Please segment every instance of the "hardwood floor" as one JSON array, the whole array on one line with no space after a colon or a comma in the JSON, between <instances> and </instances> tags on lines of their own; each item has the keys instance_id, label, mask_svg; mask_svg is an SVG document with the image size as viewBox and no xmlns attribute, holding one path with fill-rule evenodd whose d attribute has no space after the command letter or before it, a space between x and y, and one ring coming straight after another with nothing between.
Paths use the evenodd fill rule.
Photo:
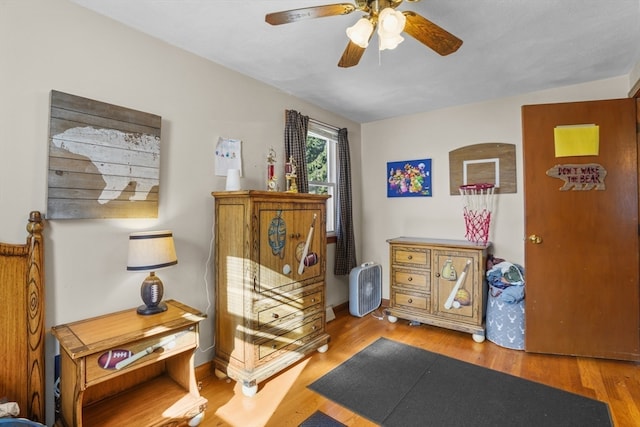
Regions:
<instances>
[{"instance_id":1,"label":"hardwood floor","mask_svg":"<svg viewBox=\"0 0 640 427\"><path fill-rule=\"evenodd\" d=\"M336 319L326 325L331 338L328 351L324 354L316 353L259 385L259 392L252 398L244 397L238 385L233 381L217 378L200 367L198 372L202 385L201 393L208 399L208 408L201 427L222 426L247 427L275 426L297 426L315 411L320 410L349 426L375 426L371 422L308 389L309 384L382 336L478 365L497 370L585 396L607 402L616 427L640 426L640 364L608 360L537 354L501 347L489 341L477 343L467 334L426 325L410 326L402 319L393 324L369 315L362 318L353 317L345 310L336 312Z\"/></svg>"}]
</instances>

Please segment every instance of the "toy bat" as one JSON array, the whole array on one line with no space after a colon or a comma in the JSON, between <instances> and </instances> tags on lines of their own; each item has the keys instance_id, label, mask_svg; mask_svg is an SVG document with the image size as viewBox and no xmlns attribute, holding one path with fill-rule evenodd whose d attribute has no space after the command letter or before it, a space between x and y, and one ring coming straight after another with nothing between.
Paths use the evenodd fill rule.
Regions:
<instances>
[{"instance_id":1,"label":"toy bat","mask_svg":"<svg viewBox=\"0 0 640 427\"><path fill-rule=\"evenodd\" d=\"M312 222L302 254L299 265L298 270L299 275L303 274L305 267L304 261L308 254L309 249L313 233L316 220L317 214L314 213Z\"/></svg>"},{"instance_id":2,"label":"toy bat","mask_svg":"<svg viewBox=\"0 0 640 427\"><path fill-rule=\"evenodd\" d=\"M119 370L129 365L147 355L152 353L159 348L163 348L174 342L181 336L189 332L191 330L187 330L176 334L168 336L154 345L150 346L139 352L119 362L115 365L115 369Z\"/></svg>"},{"instance_id":3,"label":"toy bat","mask_svg":"<svg viewBox=\"0 0 640 427\"><path fill-rule=\"evenodd\" d=\"M472 261L468 259L464 268L452 290L444 304L444 308L448 310L451 309L454 300L457 292L461 286L465 279L470 265Z\"/></svg>"}]
</instances>

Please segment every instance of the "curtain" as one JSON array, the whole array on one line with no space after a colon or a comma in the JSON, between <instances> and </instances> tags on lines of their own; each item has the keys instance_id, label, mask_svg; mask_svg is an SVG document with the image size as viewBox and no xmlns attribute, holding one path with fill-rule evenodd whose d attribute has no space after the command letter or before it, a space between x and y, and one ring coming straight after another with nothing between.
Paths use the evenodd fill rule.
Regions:
<instances>
[{"instance_id":1,"label":"curtain","mask_svg":"<svg viewBox=\"0 0 640 427\"><path fill-rule=\"evenodd\" d=\"M346 127L338 130L338 185L339 187L337 205L338 217L336 227L336 239L335 262L334 275L347 275L357 265L356 256L355 240L354 236L352 214L352 203L350 153Z\"/></svg>"},{"instance_id":2,"label":"curtain","mask_svg":"<svg viewBox=\"0 0 640 427\"><path fill-rule=\"evenodd\" d=\"M289 162L289 160L292 156L297 168L296 173L297 176L296 181L298 192L303 193L308 193L308 177L306 161L306 142L308 127L309 117L301 114L293 110L286 110L285 117L285 136L284 140L285 144L285 162Z\"/></svg>"}]
</instances>

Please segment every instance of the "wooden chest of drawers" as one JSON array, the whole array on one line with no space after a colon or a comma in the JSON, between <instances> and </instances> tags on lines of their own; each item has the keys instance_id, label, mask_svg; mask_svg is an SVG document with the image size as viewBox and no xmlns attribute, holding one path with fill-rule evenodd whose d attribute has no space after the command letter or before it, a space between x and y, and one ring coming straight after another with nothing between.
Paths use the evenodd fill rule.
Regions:
<instances>
[{"instance_id":1,"label":"wooden chest of drawers","mask_svg":"<svg viewBox=\"0 0 640 427\"><path fill-rule=\"evenodd\" d=\"M314 351L326 351L329 337L325 331L325 286L324 277L326 265L326 196L306 194L257 191L212 192L215 199L215 243L216 311L215 364L218 376L225 375L242 383L243 393L248 396L256 394L258 383L268 378ZM309 247L306 257L303 250L308 239Z\"/></svg>"},{"instance_id":2,"label":"wooden chest of drawers","mask_svg":"<svg viewBox=\"0 0 640 427\"><path fill-rule=\"evenodd\" d=\"M479 245L465 241L406 237L400 237L388 240L390 247L390 321L394 322L399 318L439 326L471 333L476 341L480 342L484 341L485 331L484 322L487 288L485 276L486 258L492 245Z\"/></svg>"}]
</instances>

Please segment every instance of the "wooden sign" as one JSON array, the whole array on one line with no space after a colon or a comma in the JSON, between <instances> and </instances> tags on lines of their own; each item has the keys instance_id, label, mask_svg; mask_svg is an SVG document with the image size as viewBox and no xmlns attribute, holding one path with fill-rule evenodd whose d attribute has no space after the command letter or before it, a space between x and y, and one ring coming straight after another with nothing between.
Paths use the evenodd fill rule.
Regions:
<instances>
[{"instance_id":1,"label":"wooden sign","mask_svg":"<svg viewBox=\"0 0 640 427\"><path fill-rule=\"evenodd\" d=\"M558 189L561 191L574 190L605 190L605 179L607 172L603 166L595 163L587 164L572 164L556 165L545 172L548 176L560 179L564 181L564 185Z\"/></svg>"},{"instance_id":2,"label":"wooden sign","mask_svg":"<svg viewBox=\"0 0 640 427\"><path fill-rule=\"evenodd\" d=\"M110 218L157 218L159 185L161 117L56 91L51 91L47 219Z\"/></svg>"}]
</instances>

